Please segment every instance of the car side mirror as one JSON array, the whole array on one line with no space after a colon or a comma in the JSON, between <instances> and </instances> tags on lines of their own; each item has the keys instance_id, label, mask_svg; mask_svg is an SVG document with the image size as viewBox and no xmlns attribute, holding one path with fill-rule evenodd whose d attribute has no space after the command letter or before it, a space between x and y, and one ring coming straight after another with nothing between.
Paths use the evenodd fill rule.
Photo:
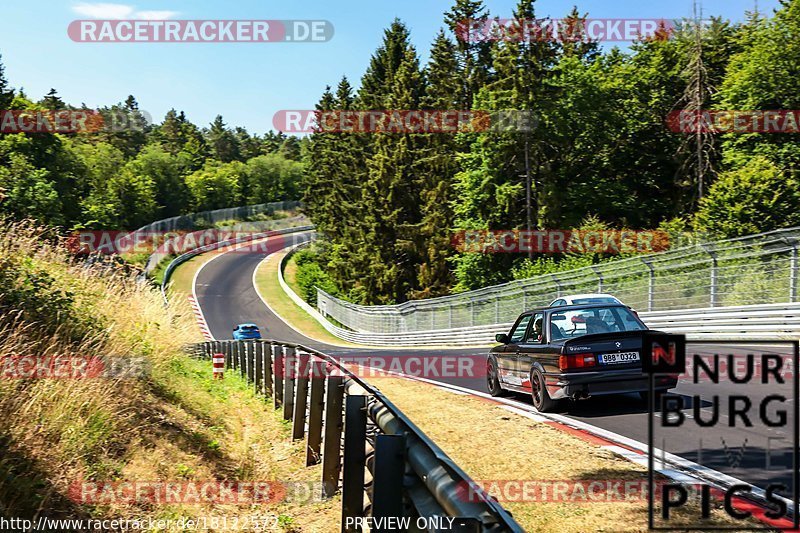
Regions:
<instances>
[{"instance_id":1,"label":"car side mirror","mask_svg":"<svg viewBox=\"0 0 800 533\"><path fill-rule=\"evenodd\" d=\"M498 333L500 334L496 334L495 338L496 342L504 344L508 344L509 342L509 338L507 334L503 333Z\"/></svg>"},{"instance_id":2,"label":"car side mirror","mask_svg":"<svg viewBox=\"0 0 800 533\"><path fill-rule=\"evenodd\" d=\"M235 327L231 330L234 332L238 329Z\"/></svg>"}]
</instances>

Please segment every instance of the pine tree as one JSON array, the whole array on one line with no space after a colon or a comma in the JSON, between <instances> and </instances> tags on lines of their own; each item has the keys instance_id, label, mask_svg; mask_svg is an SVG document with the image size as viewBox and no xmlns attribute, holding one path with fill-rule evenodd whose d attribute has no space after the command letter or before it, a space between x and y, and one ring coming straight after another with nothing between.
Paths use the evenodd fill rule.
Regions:
<instances>
[{"instance_id":1,"label":"pine tree","mask_svg":"<svg viewBox=\"0 0 800 533\"><path fill-rule=\"evenodd\" d=\"M413 298L421 298L439 296L447 293L452 282L452 276L448 259L452 254L451 235L453 228L453 215L450 203L452 196L452 181L458 170L457 158L458 144L454 135L435 133L419 136L418 177L416 181L421 207L421 219L416 228L416 240L417 254L421 259L417 274L417 290L408 295ZM421 109L444 110L457 108L461 98L459 93L461 89L457 76L456 48L452 41L440 30L431 48L431 59L425 70L425 93L421 99Z\"/></svg>"},{"instance_id":2,"label":"pine tree","mask_svg":"<svg viewBox=\"0 0 800 533\"><path fill-rule=\"evenodd\" d=\"M66 108L66 106L62 99L58 95L57 90L52 87L45 97L41 102L44 107L49 110L54 111L61 110Z\"/></svg>"},{"instance_id":3,"label":"pine tree","mask_svg":"<svg viewBox=\"0 0 800 533\"><path fill-rule=\"evenodd\" d=\"M416 266L420 260L413 245L415 227L420 217L416 184L418 136L407 133L378 133L376 137L373 157L368 161L368 178L362 193L362 208L364 215L364 233L361 240L366 244L357 251L356 264L369 265L361 279L365 301L371 304L404 301L416 285ZM402 61L392 76L391 92L385 97L386 109L407 110L418 109L421 92L421 76L416 52L413 46L407 45Z\"/></svg>"},{"instance_id":4,"label":"pine tree","mask_svg":"<svg viewBox=\"0 0 800 533\"><path fill-rule=\"evenodd\" d=\"M0 55L0 110L5 110L9 109L14 98L14 92L5 76L5 68L2 62L2 55Z\"/></svg>"},{"instance_id":5,"label":"pine tree","mask_svg":"<svg viewBox=\"0 0 800 533\"><path fill-rule=\"evenodd\" d=\"M227 163L241 159L239 143L235 135L227 128L221 115L218 115L212 123L207 135L207 140L211 153L212 157L222 162Z\"/></svg>"},{"instance_id":6,"label":"pine tree","mask_svg":"<svg viewBox=\"0 0 800 533\"><path fill-rule=\"evenodd\" d=\"M483 39L472 39L465 29L469 27L477 28L481 36L485 34L489 18L489 14L482 0L456 0L455 4L445 15L445 21L451 31L456 37L456 59L458 66L458 74L457 79L461 81L458 93L459 97L459 108L465 110L472 109L473 100L480 89L490 81L491 54L492 46L491 41Z\"/></svg>"}]
</instances>

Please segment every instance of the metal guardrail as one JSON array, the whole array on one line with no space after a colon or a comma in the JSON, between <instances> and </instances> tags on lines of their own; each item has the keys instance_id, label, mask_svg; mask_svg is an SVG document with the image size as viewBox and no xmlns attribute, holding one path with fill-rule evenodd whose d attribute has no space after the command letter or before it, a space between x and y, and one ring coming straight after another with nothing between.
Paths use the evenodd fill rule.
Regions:
<instances>
[{"instance_id":1,"label":"metal guardrail","mask_svg":"<svg viewBox=\"0 0 800 533\"><path fill-rule=\"evenodd\" d=\"M293 209L301 206L299 201L282 201L269 203L213 210L177 216L152 222L135 230L132 234L140 234L146 236L153 233L166 234L174 232L186 232L211 227L221 222L232 220L245 225L239 231L249 231L246 221L262 215L272 215L275 211ZM162 260L169 255L166 246L161 246L150 255L144 269L147 274L153 271ZM260 230L270 230L286 223L286 219L258 221Z\"/></svg>"},{"instance_id":2,"label":"metal guardrail","mask_svg":"<svg viewBox=\"0 0 800 533\"><path fill-rule=\"evenodd\" d=\"M692 245L656 254L642 255L568 271L521 280L449 296L408 302L396 305L364 306L348 303L318 289L318 311L355 332L395 335L413 332L440 331L513 322L521 311L548 304L557 297L571 293L610 292L635 309L645 312L688 310L758 304L794 303L798 301L798 244L800 240L800 228L789 228L741 238Z\"/></svg>"},{"instance_id":3,"label":"metal guardrail","mask_svg":"<svg viewBox=\"0 0 800 533\"><path fill-rule=\"evenodd\" d=\"M178 266L192 258L203 253L233 245L248 242L253 240L276 235L313 231L314 225L308 225L275 230L263 233L250 234L230 240L220 241L196 248L177 257L170 262L166 267L161 285L161 291L164 302L168 305L168 299L166 293L166 288L169 282L171 275Z\"/></svg>"},{"instance_id":4,"label":"metal guardrail","mask_svg":"<svg viewBox=\"0 0 800 533\"><path fill-rule=\"evenodd\" d=\"M346 528L347 517L408 517L413 518L454 517L453 532L523 532L522 528L507 511L475 484L449 457L378 390L362 380L333 357L302 345L269 340L255 341L211 341L188 346L188 351L197 357L209 359L216 353L224 353L226 369L236 371L253 387L256 394L272 399L275 409L281 409L284 419L292 423L292 440L306 440L306 466L322 463L322 486L323 497L331 497L342 488L342 531L361 531L358 527Z\"/></svg>"},{"instance_id":5,"label":"metal guardrail","mask_svg":"<svg viewBox=\"0 0 800 533\"><path fill-rule=\"evenodd\" d=\"M690 340L738 340L768 337L783 340L800 339L800 303L787 303L683 310L639 313L640 318L652 329L673 333L685 333ZM464 328L395 334L383 334L354 332L338 328L328 328L332 333L346 340L357 343L388 346L415 345L448 345L487 346L495 343L494 334L509 331L514 322L507 322Z\"/></svg>"},{"instance_id":6,"label":"metal guardrail","mask_svg":"<svg viewBox=\"0 0 800 533\"><path fill-rule=\"evenodd\" d=\"M694 340L750 339L768 336L778 339L800 339L800 303L773 304L708 308L638 313L640 317L650 328L673 333L684 333ZM335 325L299 297L284 280L282 273L284 263L291 256L291 252L283 258L278 274L281 287L293 301L307 312L332 334L346 341L362 344L381 346L447 345L454 346L487 346L495 343L495 334L509 331L514 321L470 327L388 334L352 331ZM295 250L308 243L295 245Z\"/></svg>"}]
</instances>

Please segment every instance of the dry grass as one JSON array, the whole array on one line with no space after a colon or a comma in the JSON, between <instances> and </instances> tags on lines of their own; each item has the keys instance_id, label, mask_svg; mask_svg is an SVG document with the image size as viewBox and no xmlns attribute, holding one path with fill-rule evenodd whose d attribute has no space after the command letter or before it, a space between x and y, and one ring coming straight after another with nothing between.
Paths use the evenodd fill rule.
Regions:
<instances>
[{"instance_id":1,"label":"dry grass","mask_svg":"<svg viewBox=\"0 0 800 533\"><path fill-rule=\"evenodd\" d=\"M515 480L560 481L617 480L646 481L646 470L610 452L547 424L536 422L503 409L497 404L478 398L451 393L424 383L395 378L375 378L371 381L460 466L476 481ZM647 531L647 499L633 499L625 502L500 502L527 531L562 533L598 531L616 532L625 531ZM713 512L714 525L733 525L719 505Z\"/></svg>"},{"instance_id":2,"label":"dry grass","mask_svg":"<svg viewBox=\"0 0 800 533\"><path fill-rule=\"evenodd\" d=\"M329 531L338 523L338 502L283 503L255 508L192 505L164 506L143 501L92 505L70 499L69 488L82 481L294 481L310 483L319 479L318 468L305 469L303 445L290 443L288 428L267 402L257 396L239 379L230 375L222 382L210 380L210 363L188 359L181 351L183 344L196 340L194 318L184 297L176 298L165 310L158 292L111 268L75 263L39 229L27 224L0 224L0 362L14 356L145 358L148 370L144 377L73 379L0 379L0 440L4 448L0 461L0 515L20 517L174 518L222 515L230 520L252 515L279 517L282 530Z\"/></svg>"},{"instance_id":3,"label":"dry grass","mask_svg":"<svg viewBox=\"0 0 800 533\"><path fill-rule=\"evenodd\" d=\"M185 297L192 294L192 283L197 272L207 261L215 256L207 254L201 254L179 265L173 272L170 278L170 282L168 286L168 294L179 293Z\"/></svg>"}]
</instances>

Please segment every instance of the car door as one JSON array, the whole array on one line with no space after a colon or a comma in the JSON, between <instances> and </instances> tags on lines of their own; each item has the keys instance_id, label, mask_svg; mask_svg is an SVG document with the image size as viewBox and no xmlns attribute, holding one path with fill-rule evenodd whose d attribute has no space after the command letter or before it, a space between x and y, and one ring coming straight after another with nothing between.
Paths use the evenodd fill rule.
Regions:
<instances>
[{"instance_id":1,"label":"car door","mask_svg":"<svg viewBox=\"0 0 800 533\"><path fill-rule=\"evenodd\" d=\"M543 325L544 321L544 313L540 312L531 315L530 325L524 337L517 345L514 368L515 384L529 390L530 386L530 371L532 363L546 341L545 331L543 327L541 337L536 330L535 325L539 320Z\"/></svg>"},{"instance_id":2,"label":"car door","mask_svg":"<svg viewBox=\"0 0 800 533\"><path fill-rule=\"evenodd\" d=\"M516 370L517 364L516 360L519 349L519 344L523 342L529 328L532 314L527 313L520 316L509 334L509 341L503 348L495 354L498 361L498 373L502 381L509 384L518 386L520 383Z\"/></svg>"}]
</instances>

